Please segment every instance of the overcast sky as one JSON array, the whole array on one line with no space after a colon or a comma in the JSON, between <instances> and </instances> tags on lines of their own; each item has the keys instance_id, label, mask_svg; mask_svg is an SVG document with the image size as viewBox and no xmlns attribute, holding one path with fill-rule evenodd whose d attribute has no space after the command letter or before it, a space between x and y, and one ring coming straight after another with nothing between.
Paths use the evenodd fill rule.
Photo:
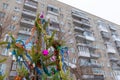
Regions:
<instances>
[{"instance_id":1,"label":"overcast sky","mask_svg":"<svg viewBox=\"0 0 120 80\"><path fill-rule=\"evenodd\" d=\"M120 0L57 0L63 2L70 5L78 8L85 11L93 14L100 17L113 22L120 25Z\"/></svg>"}]
</instances>

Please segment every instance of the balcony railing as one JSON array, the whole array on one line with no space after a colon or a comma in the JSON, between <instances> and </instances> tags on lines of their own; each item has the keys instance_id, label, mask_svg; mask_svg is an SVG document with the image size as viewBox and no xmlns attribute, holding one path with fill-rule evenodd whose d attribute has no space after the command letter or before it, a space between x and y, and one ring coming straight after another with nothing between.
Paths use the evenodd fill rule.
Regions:
<instances>
[{"instance_id":1,"label":"balcony railing","mask_svg":"<svg viewBox=\"0 0 120 80\"><path fill-rule=\"evenodd\" d=\"M118 66L112 66L112 69L115 70L120 70L120 67Z\"/></svg>"},{"instance_id":2,"label":"balcony railing","mask_svg":"<svg viewBox=\"0 0 120 80\"><path fill-rule=\"evenodd\" d=\"M82 18L88 20L88 18L85 14L75 10L72 10L72 15L77 17Z\"/></svg>"},{"instance_id":3,"label":"balcony railing","mask_svg":"<svg viewBox=\"0 0 120 80\"><path fill-rule=\"evenodd\" d=\"M31 20L26 18L22 18L21 21L21 23L27 24L34 25L34 20Z\"/></svg>"},{"instance_id":4,"label":"balcony railing","mask_svg":"<svg viewBox=\"0 0 120 80\"><path fill-rule=\"evenodd\" d=\"M95 38L92 36L85 35L85 37L86 39L91 41L95 41Z\"/></svg>"},{"instance_id":5,"label":"balcony railing","mask_svg":"<svg viewBox=\"0 0 120 80\"><path fill-rule=\"evenodd\" d=\"M89 23L81 21L74 19L73 18L73 22L74 22L85 25L89 27L91 26Z\"/></svg>"},{"instance_id":6,"label":"balcony railing","mask_svg":"<svg viewBox=\"0 0 120 80\"><path fill-rule=\"evenodd\" d=\"M112 53L112 54L116 53L116 49L115 51L114 47L108 47L107 50L108 53Z\"/></svg>"},{"instance_id":7,"label":"balcony railing","mask_svg":"<svg viewBox=\"0 0 120 80\"><path fill-rule=\"evenodd\" d=\"M31 34L32 33L27 31L21 30L18 32L21 34L29 35L30 37Z\"/></svg>"},{"instance_id":8,"label":"balcony railing","mask_svg":"<svg viewBox=\"0 0 120 80\"><path fill-rule=\"evenodd\" d=\"M24 9L22 12L24 12L22 13L30 16L36 17L36 13L32 11Z\"/></svg>"},{"instance_id":9,"label":"balcony railing","mask_svg":"<svg viewBox=\"0 0 120 80\"><path fill-rule=\"evenodd\" d=\"M56 27L50 26L49 27L50 30L60 31L60 29Z\"/></svg>"},{"instance_id":10,"label":"balcony railing","mask_svg":"<svg viewBox=\"0 0 120 80\"><path fill-rule=\"evenodd\" d=\"M84 29L76 26L75 27L76 30L85 31Z\"/></svg>"},{"instance_id":11,"label":"balcony railing","mask_svg":"<svg viewBox=\"0 0 120 80\"><path fill-rule=\"evenodd\" d=\"M90 58L90 53L86 51L87 52L83 51L80 51L78 54L79 57L86 57Z\"/></svg>"},{"instance_id":12,"label":"balcony railing","mask_svg":"<svg viewBox=\"0 0 120 80\"><path fill-rule=\"evenodd\" d=\"M116 61L114 62L119 61L119 59L115 57L110 57L110 59L109 57L110 61Z\"/></svg>"},{"instance_id":13,"label":"balcony railing","mask_svg":"<svg viewBox=\"0 0 120 80\"><path fill-rule=\"evenodd\" d=\"M110 37L111 37L109 33L105 32L102 31L101 33L103 38L110 39Z\"/></svg>"},{"instance_id":14,"label":"balcony railing","mask_svg":"<svg viewBox=\"0 0 120 80\"><path fill-rule=\"evenodd\" d=\"M120 41L115 41L116 47L120 48Z\"/></svg>"},{"instance_id":15,"label":"balcony railing","mask_svg":"<svg viewBox=\"0 0 120 80\"><path fill-rule=\"evenodd\" d=\"M99 25L99 27L100 31L107 32L108 32L107 28L101 25Z\"/></svg>"},{"instance_id":16,"label":"balcony railing","mask_svg":"<svg viewBox=\"0 0 120 80\"><path fill-rule=\"evenodd\" d=\"M112 37L114 40L115 41L120 41L120 37L115 35L112 35Z\"/></svg>"},{"instance_id":17,"label":"balcony railing","mask_svg":"<svg viewBox=\"0 0 120 80\"><path fill-rule=\"evenodd\" d=\"M86 39L85 38L85 36L77 33L77 34L74 35L77 37Z\"/></svg>"},{"instance_id":18,"label":"balcony railing","mask_svg":"<svg viewBox=\"0 0 120 80\"><path fill-rule=\"evenodd\" d=\"M101 68L103 66L99 63L95 63L91 62L91 67L96 68Z\"/></svg>"},{"instance_id":19,"label":"balcony railing","mask_svg":"<svg viewBox=\"0 0 120 80\"><path fill-rule=\"evenodd\" d=\"M94 79L94 75L82 75L82 79L86 79L93 80Z\"/></svg>"},{"instance_id":20,"label":"balcony railing","mask_svg":"<svg viewBox=\"0 0 120 80\"><path fill-rule=\"evenodd\" d=\"M31 8L37 9L37 3L33 3L32 1L28 1L27 3L26 1L24 5Z\"/></svg>"},{"instance_id":21,"label":"balcony railing","mask_svg":"<svg viewBox=\"0 0 120 80\"><path fill-rule=\"evenodd\" d=\"M99 58L100 56L101 55L90 53L92 54L90 54L92 58Z\"/></svg>"}]
</instances>

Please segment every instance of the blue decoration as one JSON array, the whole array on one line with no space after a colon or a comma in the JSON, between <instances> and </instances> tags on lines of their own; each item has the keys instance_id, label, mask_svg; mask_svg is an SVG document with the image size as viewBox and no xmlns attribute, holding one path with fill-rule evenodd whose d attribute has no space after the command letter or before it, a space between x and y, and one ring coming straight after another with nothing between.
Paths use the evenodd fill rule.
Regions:
<instances>
[{"instance_id":1,"label":"blue decoration","mask_svg":"<svg viewBox=\"0 0 120 80\"><path fill-rule=\"evenodd\" d=\"M41 19L42 24L44 24L45 23L45 19Z\"/></svg>"},{"instance_id":2,"label":"blue decoration","mask_svg":"<svg viewBox=\"0 0 120 80\"><path fill-rule=\"evenodd\" d=\"M7 48L8 49L10 49L10 43L9 41Z\"/></svg>"},{"instance_id":3,"label":"blue decoration","mask_svg":"<svg viewBox=\"0 0 120 80\"><path fill-rule=\"evenodd\" d=\"M35 69L39 75L42 75L42 71L37 67L35 67Z\"/></svg>"},{"instance_id":4,"label":"blue decoration","mask_svg":"<svg viewBox=\"0 0 120 80\"><path fill-rule=\"evenodd\" d=\"M14 49L12 52L12 55L16 55L16 51Z\"/></svg>"}]
</instances>

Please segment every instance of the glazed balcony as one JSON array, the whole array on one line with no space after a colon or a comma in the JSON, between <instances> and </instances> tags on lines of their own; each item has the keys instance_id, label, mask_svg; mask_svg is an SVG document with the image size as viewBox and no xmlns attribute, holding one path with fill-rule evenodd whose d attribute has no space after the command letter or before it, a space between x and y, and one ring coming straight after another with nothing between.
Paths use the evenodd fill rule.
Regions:
<instances>
[{"instance_id":1,"label":"glazed balcony","mask_svg":"<svg viewBox=\"0 0 120 80\"><path fill-rule=\"evenodd\" d=\"M88 17L83 13L77 10L72 10L72 16L74 16L88 20Z\"/></svg>"},{"instance_id":2,"label":"glazed balcony","mask_svg":"<svg viewBox=\"0 0 120 80\"><path fill-rule=\"evenodd\" d=\"M100 56L100 55L96 53L97 54L94 53L89 54L91 55L91 58L99 58Z\"/></svg>"},{"instance_id":3,"label":"glazed balcony","mask_svg":"<svg viewBox=\"0 0 120 80\"><path fill-rule=\"evenodd\" d=\"M117 35L112 35L113 40L116 41L120 41L120 37Z\"/></svg>"},{"instance_id":4,"label":"glazed balcony","mask_svg":"<svg viewBox=\"0 0 120 80\"><path fill-rule=\"evenodd\" d=\"M90 58L90 54L87 50L86 52L84 51L79 51L78 56L79 57L83 57Z\"/></svg>"},{"instance_id":5,"label":"glazed balcony","mask_svg":"<svg viewBox=\"0 0 120 80\"><path fill-rule=\"evenodd\" d=\"M113 57L113 56L109 58L111 60L109 61L113 61L116 62L120 60L116 57Z\"/></svg>"},{"instance_id":6,"label":"glazed balcony","mask_svg":"<svg viewBox=\"0 0 120 80\"><path fill-rule=\"evenodd\" d=\"M32 1L26 1L24 5L24 8L27 9L31 10L32 11L36 11L37 10L37 6L38 4Z\"/></svg>"},{"instance_id":7,"label":"glazed balcony","mask_svg":"<svg viewBox=\"0 0 120 80\"><path fill-rule=\"evenodd\" d=\"M86 30L80 27L76 26L75 27L74 29L80 31L84 31Z\"/></svg>"},{"instance_id":8,"label":"glazed balcony","mask_svg":"<svg viewBox=\"0 0 120 80\"><path fill-rule=\"evenodd\" d=\"M88 22L81 21L76 19L73 19L73 22L76 23L84 25L88 27L91 27L90 23Z\"/></svg>"},{"instance_id":9,"label":"glazed balcony","mask_svg":"<svg viewBox=\"0 0 120 80\"><path fill-rule=\"evenodd\" d=\"M31 36L32 35L31 32L26 31L22 30L21 30L17 33L26 35Z\"/></svg>"},{"instance_id":10,"label":"glazed balcony","mask_svg":"<svg viewBox=\"0 0 120 80\"><path fill-rule=\"evenodd\" d=\"M26 17L30 18L34 20L36 17L36 13L32 11L24 9L22 12L22 16L25 17Z\"/></svg>"},{"instance_id":11,"label":"glazed balcony","mask_svg":"<svg viewBox=\"0 0 120 80\"><path fill-rule=\"evenodd\" d=\"M28 26L29 26L33 27L34 23L34 20L29 19L25 18L22 18L21 21L21 25Z\"/></svg>"}]
</instances>

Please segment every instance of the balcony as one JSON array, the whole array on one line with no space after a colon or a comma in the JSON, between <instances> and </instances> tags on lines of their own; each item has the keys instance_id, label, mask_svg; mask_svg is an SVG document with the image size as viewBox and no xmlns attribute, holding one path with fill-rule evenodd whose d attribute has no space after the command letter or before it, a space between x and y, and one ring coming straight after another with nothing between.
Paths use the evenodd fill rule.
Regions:
<instances>
[{"instance_id":1,"label":"balcony","mask_svg":"<svg viewBox=\"0 0 120 80\"><path fill-rule=\"evenodd\" d=\"M77 45L80 46L84 46L89 48L96 49L92 44L83 43L79 42L77 42Z\"/></svg>"},{"instance_id":2,"label":"balcony","mask_svg":"<svg viewBox=\"0 0 120 80\"><path fill-rule=\"evenodd\" d=\"M91 54L91 58L99 58L100 56L101 55L91 53L90 56Z\"/></svg>"},{"instance_id":3,"label":"balcony","mask_svg":"<svg viewBox=\"0 0 120 80\"><path fill-rule=\"evenodd\" d=\"M105 80L104 77L104 75L102 74L98 74L100 75L94 75L94 79L92 80Z\"/></svg>"},{"instance_id":4,"label":"balcony","mask_svg":"<svg viewBox=\"0 0 120 80\"><path fill-rule=\"evenodd\" d=\"M87 67L91 66L91 63L89 62L83 62L85 63L80 63L80 66L83 67ZM85 72L84 71L84 73L85 73Z\"/></svg>"},{"instance_id":5,"label":"balcony","mask_svg":"<svg viewBox=\"0 0 120 80\"><path fill-rule=\"evenodd\" d=\"M120 48L120 41L115 41L116 47L119 48Z\"/></svg>"},{"instance_id":6,"label":"balcony","mask_svg":"<svg viewBox=\"0 0 120 80\"><path fill-rule=\"evenodd\" d=\"M117 29L116 30L115 26L111 25L109 25L110 30L116 31Z\"/></svg>"},{"instance_id":7,"label":"balcony","mask_svg":"<svg viewBox=\"0 0 120 80\"><path fill-rule=\"evenodd\" d=\"M33 27L34 23L34 20L31 20L26 18L22 18L21 21L21 25L28 26L29 26Z\"/></svg>"},{"instance_id":8,"label":"balcony","mask_svg":"<svg viewBox=\"0 0 120 80\"><path fill-rule=\"evenodd\" d=\"M85 36L78 33L74 35L76 36L74 37L77 37L85 39Z\"/></svg>"},{"instance_id":9,"label":"balcony","mask_svg":"<svg viewBox=\"0 0 120 80\"><path fill-rule=\"evenodd\" d=\"M81 21L76 19L73 19L73 22L84 25L88 27L91 27L90 23Z\"/></svg>"},{"instance_id":10,"label":"balcony","mask_svg":"<svg viewBox=\"0 0 120 80\"><path fill-rule=\"evenodd\" d=\"M115 51L114 47L108 47L107 49L107 53L114 54L116 53L116 49Z\"/></svg>"},{"instance_id":11,"label":"balcony","mask_svg":"<svg viewBox=\"0 0 120 80\"><path fill-rule=\"evenodd\" d=\"M112 35L113 40L116 41L120 41L120 37L117 35Z\"/></svg>"},{"instance_id":12,"label":"balcony","mask_svg":"<svg viewBox=\"0 0 120 80\"><path fill-rule=\"evenodd\" d=\"M34 19L36 18L36 13L32 11L24 9L22 12L23 17L26 17Z\"/></svg>"},{"instance_id":13,"label":"balcony","mask_svg":"<svg viewBox=\"0 0 120 80\"><path fill-rule=\"evenodd\" d=\"M86 79L93 80L94 79L94 75L82 75L82 79Z\"/></svg>"},{"instance_id":14,"label":"balcony","mask_svg":"<svg viewBox=\"0 0 120 80\"><path fill-rule=\"evenodd\" d=\"M85 35L85 37L86 39L91 41L95 41L95 38L92 36Z\"/></svg>"},{"instance_id":15,"label":"balcony","mask_svg":"<svg viewBox=\"0 0 120 80\"><path fill-rule=\"evenodd\" d=\"M103 38L110 39L110 37L111 37L109 33L105 32L102 31L101 34Z\"/></svg>"},{"instance_id":16,"label":"balcony","mask_svg":"<svg viewBox=\"0 0 120 80\"><path fill-rule=\"evenodd\" d=\"M117 65L119 65L120 67L120 59L117 63Z\"/></svg>"},{"instance_id":17,"label":"balcony","mask_svg":"<svg viewBox=\"0 0 120 80\"><path fill-rule=\"evenodd\" d=\"M76 68L76 65L66 61L63 61L67 64L66 65L72 68Z\"/></svg>"},{"instance_id":18,"label":"balcony","mask_svg":"<svg viewBox=\"0 0 120 80\"><path fill-rule=\"evenodd\" d=\"M101 68L103 66L99 63L97 63L91 62L91 67L96 68Z\"/></svg>"},{"instance_id":19,"label":"balcony","mask_svg":"<svg viewBox=\"0 0 120 80\"><path fill-rule=\"evenodd\" d=\"M108 32L108 31L106 27L102 25L99 25L99 27L100 31L107 32Z\"/></svg>"},{"instance_id":20,"label":"balcony","mask_svg":"<svg viewBox=\"0 0 120 80\"><path fill-rule=\"evenodd\" d=\"M87 51L80 51L78 54L79 57L85 57L90 58L90 53Z\"/></svg>"},{"instance_id":21,"label":"balcony","mask_svg":"<svg viewBox=\"0 0 120 80\"><path fill-rule=\"evenodd\" d=\"M110 59L109 57L110 61L113 61L116 62L120 60L116 57L110 57Z\"/></svg>"},{"instance_id":22,"label":"balcony","mask_svg":"<svg viewBox=\"0 0 120 80\"><path fill-rule=\"evenodd\" d=\"M56 6L50 5L48 5L47 9L47 13L50 14L52 14L58 16L59 14L59 10Z\"/></svg>"},{"instance_id":23,"label":"balcony","mask_svg":"<svg viewBox=\"0 0 120 80\"><path fill-rule=\"evenodd\" d=\"M56 27L51 26L47 27L51 30L60 31L60 29Z\"/></svg>"},{"instance_id":24,"label":"balcony","mask_svg":"<svg viewBox=\"0 0 120 80\"><path fill-rule=\"evenodd\" d=\"M80 27L75 26L75 30L84 31L86 30Z\"/></svg>"},{"instance_id":25,"label":"balcony","mask_svg":"<svg viewBox=\"0 0 120 80\"><path fill-rule=\"evenodd\" d=\"M118 66L112 66L112 69L115 70L120 70L120 67Z\"/></svg>"},{"instance_id":26,"label":"balcony","mask_svg":"<svg viewBox=\"0 0 120 80\"><path fill-rule=\"evenodd\" d=\"M88 18L85 14L80 11L76 10L72 10L72 16L74 16L88 20Z\"/></svg>"},{"instance_id":27,"label":"balcony","mask_svg":"<svg viewBox=\"0 0 120 80\"><path fill-rule=\"evenodd\" d=\"M27 1L26 3L25 1L24 8L27 9L31 10L36 11L37 7L37 3L35 3L31 1Z\"/></svg>"},{"instance_id":28,"label":"balcony","mask_svg":"<svg viewBox=\"0 0 120 80\"><path fill-rule=\"evenodd\" d=\"M34 2L38 2L38 0L33 0Z\"/></svg>"},{"instance_id":29,"label":"balcony","mask_svg":"<svg viewBox=\"0 0 120 80\"><path fill-rule=\"evenodd\" d=\"M28 35L30 36L31 34L32 33L27 31L21 30L17 33L21 34Z\"/></svg>"}]
</instances>

